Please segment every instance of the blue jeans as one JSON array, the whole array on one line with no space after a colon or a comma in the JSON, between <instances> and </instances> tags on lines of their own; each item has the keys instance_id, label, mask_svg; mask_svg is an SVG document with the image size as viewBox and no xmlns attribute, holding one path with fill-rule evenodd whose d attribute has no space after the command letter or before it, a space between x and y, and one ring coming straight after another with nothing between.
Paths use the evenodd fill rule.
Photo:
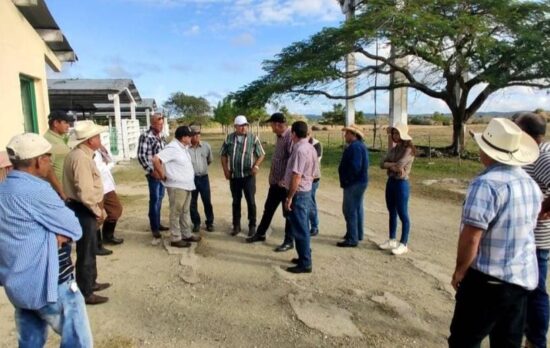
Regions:
<instances>
[{"instance_id":1,"label":"blue jeans","mask_svg":"<svg viewBox=\"0 0 550 348\"><path fill-rule=\"evenodd\" d=\"M387 208L389 212L389 239L396 239L397 219L398 215L402 224L402 232L400 242L401 243L407 246L410 228L410 222L408 212L408 202L410 194L410 188L408 180L397 179L389 177L387 182L385 194Z\"/></svg>"},{"instance_id":2,"label":"blue jeans","mask_svg":"<svg viewBox=\"0 0 550 348\"><path fill-rule=\"evenodd\" d=\"M319 180L312 182L311 196L312 194L312 206L309 214L310 232L313 231L318 231L319 226L319 222L317 206L316 201L316 192L319 186L320 182Z\"/></svg>"},{"instance_id":3,"label":"blue jeans","mask_svg":"<svg viewBox=\"0 0 550 348\"><path fill-rule=\"evenodd\" d=\"M549 250L538 249L536 250L538 265L539 277L538 287L528 294L526 326L525 334L528 340L537 348L546 347L547 337L546 339L549 323L549 297L546 288L546 282L548 266Z\"/></svg>"},{"instance_id":4,"label":"blue jeans","mask_svg":"<svg viewBox=\"0 0 550 348\"><path fill-rule=\"evenodd\" d=\"M346 234L344 240L351 244L356 244L364 238L364 194L367 187L367 183L356 183L343 189L343 213L346 223Z\"/></svg>"},{"instance_id":5,"label":"blue jeans","mask_svg":"<svg viewBox=\"0 0 550 348\"><path fill-rule=\"evenodd\" d=\"M148 183L149 191L149 216L151 231L154 233L159 232L161 223L161 211L162 201L165 194L165 190L164 186L161 181L156 179L149 175L146 175Z\"/></svg>"},{"instance_id":6,"label":"blue jeans","mask_svg":"<svg viewBox=\"0 0 550 348\"><path fill-rule=\"evenodd\" d=\"M201 221L200 215L198 211L198 199L199 193L203 203L205 214L206 225L208 226L213 225L214 220L214 216L211 201L211 195L209 179L208 174L203 176L195 176L194 181L196 188L192 193L191 201L190 206L190 210L191 220L194 226L200 225Z\"/></svg>"},{"instance_id":7,"label":"blue jeans","mask_svg":"<svg viewBox=\"0 0 550 348\"><path fill-rule=\"evenodd\" d=\"M309 214L312 204L310 191L296 193L293 198L292 205L292 209L290 212L286 212L291 233L295 240L296 249L298 254L298 266L303 267L311 267L312 263L311 256L310 241L309 222L308 220Z\"/></svg>"},{"instance_id":8,"label":"blue jeans","mask_svg":"<svg viewBox=\"0 0 550 348\"><path fill-rule=\"evenodd\" d=\"M92 347L93 343L92 336L85 305L84 298L78 289L73 292L70 288L70 284L74 283L74 280L68 280L58 286L58 299L56 303L51 303L37 310L30 310L18 308L15 309L15 319L18 336L19 348L30 348L43 347L46 343L49 326L57 333L61 336L60 348L79 348Z\"/></svg>"}]
</instances>

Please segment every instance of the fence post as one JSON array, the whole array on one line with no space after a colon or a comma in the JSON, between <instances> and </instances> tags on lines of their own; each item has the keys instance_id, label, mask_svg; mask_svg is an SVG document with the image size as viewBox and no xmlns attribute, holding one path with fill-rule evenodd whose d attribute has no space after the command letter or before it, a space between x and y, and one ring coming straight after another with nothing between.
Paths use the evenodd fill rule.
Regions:
<instances>
[{"instance_id":1,"label":"fence post","mask_svg":"<svg viewBox=\"0 0 550 348\"><path fill-rule=\"evenodd\" d=\"M428 134L428 148L429 154L428 152L429 162L431 162L431 153L432 155L431 148L431 134Z\"/></svg>"}]
</instances>

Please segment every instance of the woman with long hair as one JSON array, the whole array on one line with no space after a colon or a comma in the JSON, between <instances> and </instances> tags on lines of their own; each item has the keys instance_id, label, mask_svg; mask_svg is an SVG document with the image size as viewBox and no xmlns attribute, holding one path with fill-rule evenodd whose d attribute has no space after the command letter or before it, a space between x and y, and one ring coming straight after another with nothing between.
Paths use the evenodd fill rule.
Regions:
<instances>
[{"instance_id":1,"label":"woman with long hair","mask_svg":"<svg viewBox=\"0 0 550 348\"><path fill-rule=\"evenodd\" d=\"M407 246L410 228L410 221L408 213L408 204L410 192L409 177L414 158L416 154L416 150L408 133L408 129L407 125L401 124L396 125L388 128L388 132L391 136L392 141L394 145L387 153L381 164L381 168L387 170L388 177L385 194L387 208L389 212L389 239L378 246L384 250L390 250L395 255L400 255L409 251ZM402 233L399 243L396 238L397 222L397 216L401 220L402 228Z\"/></svg>"}]
</instances>

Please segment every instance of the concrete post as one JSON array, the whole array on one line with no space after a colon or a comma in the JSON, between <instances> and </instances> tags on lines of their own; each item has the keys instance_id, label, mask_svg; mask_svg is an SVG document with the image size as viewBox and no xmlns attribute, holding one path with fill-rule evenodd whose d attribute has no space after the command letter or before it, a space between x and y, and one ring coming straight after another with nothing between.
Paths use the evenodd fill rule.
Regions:
<instances>
[{"instance_id":1,"label":"concrete post","mask_svg":"<svg viewBox=\"0 0 550 348\"><path fill-rule=\"evenodd\" d=\"M145 111L146 117L146 123L147 129L149 129L151 124L150 122L151 112L151 111L148 107Z\"/></svg>"},{"instance_id":2,"label":"concrete post","mask_svg":"<svg viewBox=\"0 0 550 348\"><path fill-rule=\"evenodd\" d=\"M120 102L120 98L118 94L113 94L112 97L114 109L115 117L115 124L116 142L118 154L121 157L125 157L123 149L122 123Z\"/></svg>"}]
</instances>

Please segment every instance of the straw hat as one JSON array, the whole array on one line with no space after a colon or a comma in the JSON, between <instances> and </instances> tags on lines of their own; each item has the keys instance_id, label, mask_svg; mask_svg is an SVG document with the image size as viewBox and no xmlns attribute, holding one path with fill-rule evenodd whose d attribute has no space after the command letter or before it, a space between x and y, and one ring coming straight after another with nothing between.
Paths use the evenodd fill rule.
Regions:
<instances>
[{"instance_id":1,"label":"straw hat","mask_svg":"<svg viewBox=\"0 0 550 348\"><path fill-rule=\"evenodd\" d=\"M84 121L80 121L75 124L74 129L69 138L68 146L72 148L89 139L101 133L108 131L108 127L96 125L93 121L86 120Z\"/></svg>"},{"instance_id":2,"label":"straw hat","mask_svg":"<svg viewBox=\"0 0 550 348\"><path fill-rule=\"evenodd\" d=\"M364 138L364 135L360 128L357 125L353 124L351 125L343 128L342 131L349 131L357 136L362 139Z\"/></svg>"},{"instance_id":3,"label":"straw hat","mask_svg":"<svg viewBox=\"0 0 550 348\"><path fill-rule=\"evenodd\" d=\"M521 166L529 164L535 161L539 155L539 149L537 144L528 134L524 132L514 123L508 119L500 118L493 118L485 129L483 133L470 133L482 151L494 160L507 165L516 166Z\"/></svg>"},{"instance_id":4,"label":"straw hat","mask_svg":"<svg viewBox=\"0 0 550 348\"><path fill-rule=\"evenodd\" d=\"M396 129L399 133L399 135L402 140L406 140L408 141L412 140L412 138L408 133L408 127L406 124L398 123L391 127L389 128L392 129Z\"/></svg>"}]
</instances>

